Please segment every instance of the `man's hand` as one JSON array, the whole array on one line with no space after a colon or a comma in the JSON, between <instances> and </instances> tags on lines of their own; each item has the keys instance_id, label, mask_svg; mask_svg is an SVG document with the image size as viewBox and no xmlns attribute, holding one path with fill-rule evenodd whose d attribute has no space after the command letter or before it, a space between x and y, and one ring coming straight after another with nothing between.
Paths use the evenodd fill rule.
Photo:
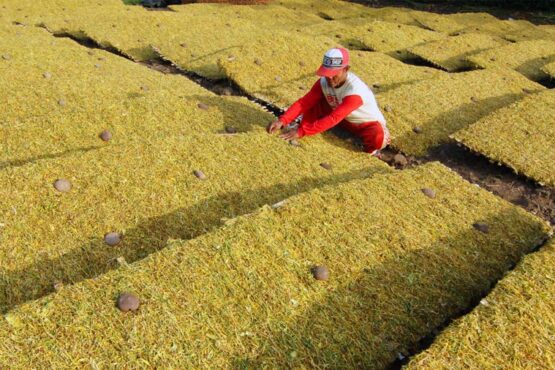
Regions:
<instances>
[{"instance_id":1,"label":"man's hand","mask_svg":"<svg viewBox=\"0 0 555 370\"><path fill-rule=\"evenodd\" d=\"M283 127L283 123L281 121L277 120L275 121L270 123L267 127L267 132L271 134L279 130Z\"/></svg>"},{"instance_id":2,"label":"man's hand","mask_svg":"<svg viewBox=\"0 0 555 370\"><path fill-rule=\"evenodd\" d=\"M299 139L297 128L293 129L292 129L285 133L280 135L280 139L281 138L285 140L290 140Z\"/></svg>"}]
</instances>

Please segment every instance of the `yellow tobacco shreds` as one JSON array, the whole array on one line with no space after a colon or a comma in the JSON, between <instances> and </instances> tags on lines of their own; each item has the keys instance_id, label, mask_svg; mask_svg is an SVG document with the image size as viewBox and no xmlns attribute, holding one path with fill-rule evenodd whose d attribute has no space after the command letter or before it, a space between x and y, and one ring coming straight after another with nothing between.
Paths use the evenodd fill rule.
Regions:
<instances>
[{"instance_id":1,"label":"yellow tobacco shreds","mask_svg":"<svg viewBox=\"0 0 555 370\"><path fill-rule=\"evenodd\" d=\"M290 143L266 132L266 125L277 118L245 97L215 95L182 75L163 74L137 62L163 59L180 69L213 79L230 79L249 94L282 107L290 105L319 80L315 73L327 48L342 45L351 51L351 69L373 90L393 136L393 146L408 154L421 155L452 138L542 183L554 185L555 94L535 82L555 76L554 28L523 21L501 21L482 12L442 15L396 7L373 8L338 0L269 0L267 5L192 4L172 5L168 11L153 11L116 0L4 0L0 14L0 294L0 368L385 368L483 295L511 266L549 237L552 229L539 218L466 181L438 162L398 171L328 132ZM453 324L430 349L413 360L408 367L428 368L553 367L553 285L553 241L506 278L479 309ZM120 312L114 304L122 292L136 293L142 304L137 312ZM416 55L448 71L477 67L485 69L457 74L412 64ZM328 281L316 281L310 272L314 265L325 265L331 273ZM111 247L103 238L110 232L120 233L121 243ZM72 186L66 193L55 189L54 183L63 178ZM98 136L109 129L109 142Z\"/></svg>"},{"instance_id":2,"label":"yellow tobacco shreds","mask_svg":"<svg viewBox=\"0 0 555 370\"><path fill-rule=\"evenodd\" d=\"M543 40L536 40L532 41L524 41L510 44L496 48L490 49L469 57L468 60L475 65L483 68L498 67L514 69L531 79L536 80L540 80L547 77L541 68L548 63L555 61L555 41Z\"/></svg>"},{"instance_id":3,"label":"yellow tobacco shreds","mask_svg":"<svg viewBox=\"0 0 555 370\"><path fill-rule=\"evenodd\" d=\"M139 262L59 290L56 294L14 308L0 325L0 365L21 368L77 367L84 358L93 359L98 366L199 368L250 367L282 367L381 368L389 366L398 355L452 315L458 312L502 275L509 263L513 263L545 238L549 227L536 217L467 182L440 164L428 164L419 168L318 189L290 198L277 210L267 206L253 214L228 221L225 226L189 241L171 241L167 248ZM91 242L82 244L82 251L56 257L54 261L70 261L81 255L93 256L110 250L113 256L125 255L133 243L152 244L156 237L184 237L224 199L242 205L246 193L223 192L190 208L166 207L165 214L140 221L137 226L127 229L122 246L106 247ZM122 291L134 292L143 303L136 313L120 313L113 303ZM222 176L216 168L207 182L197 185L176 180L175 187L189 188L189 193L198 193ZM329 281L315 281L310 274L311 266L325 264L331 272ZM110 216L122 207L111 205L109 213L99 201L94 212ZM58 219L73 202L67 199L57 204ZM489 224L487 235L471 227L476 221ZM436 198L430 199L421 192L424 186L436 190ZM18 273L6 272L5 278L22 277L29 267ZM142 190L154 202L159 201L148 187ZM278 188L264 189L258 194L274 194ZM90 187L97 193L100 181ZM82 188L72 196L79 197Z\"/></svg>"},{"instance_id":4,"label":"yellow tobacco shreds","mask_svg":"<svg viewBox=\"0 0 555 370\"><path fill-rule=\"evenodd\" d=\"M250 43L239 49L234 58L221 58L220 66L226 75L248 93L257 97L281 106L287 106L306 93L319 78L315 73L322 61L322 57L328 49L337 45L332 39L320 36L307 37L299 34L287 35L278 34L274 36L271 42L274 47L268 48L268 41L263 39ZM403 84L438 77L442 72L432 68L411 66L403 63L387 55L377 52L355 51L351 49L351 70L370 86L374 86L375 91L385 91Z\"/></svg>"},{"instance_id":5,"label":"yellow tobacco shreds","mask_svg":"<svg viewBox=\"0 0 555 370\"><path fill-rule=\"evenodd\" d=\"M333 19L340 19L366 17L373 15L376 11L376 10L360 4L337 0L271 0L269 4L283 7L304 15L315 15L326 20Z\"/></svg>"},{"instance_id":6,"label":"yellow tobacco shreds","mask_svg":"<svg viewBox=\"0 0 555 370\"><path fill-rule=\"evenodd\" d=\"M362 27L358 27L356 30L358 37L365 46L370 49L376 51L384 52L396 57L401 58L406 55L406 49L424 43L444 38L444 34L424 29L414 26L378 21L376 21Z\"/></svg>"},{"instance_id":7,"label":"yellow tobacco shreds","mask_svg":"<svg viewBox=\"0 0 555 370\"><path fill-rule=\"evenodd\" d=\"M555 61L545 65L542 67L542 71L548 75L551 79L555 79Z\"/></svg>"},{"instance_id":8,"label":"yellow tobacco shreds","mask_svg":"<svg viewBox=\"0 0 555 370\"><path fill-rule=\"evenodd\" d=\"M551 186L555 186L555 91L548 90L537 94L533 94L485 117L465 129L454 134L454 138L470 148L487 156L496 161L501 162L514 169L517 173L521 173L541 183Z\"/></svg>"},{"instance_id":9,"label":"yellow tobacco shreds","mask_svg":"<svg viewBox=\"0 0 555 370\"><path fill-rule=\"evenodd\" d=\"M453 74L446 74L434 79L422 81L402 86L378 95L380 106L384 108L384 114L391 132L394 137L392 144L404 152L416 155L424 155L432 147L447 141L449 135L463 128L495 110L515 101L526 94L525 90L531 92L545 90L542 86L531 81L518 73L511 70L495 69L489 69ZM418 134L413 131L415 127L419 127L422 131Z\"/></svg>"},{"instance_id":10,"label":"yellow tobacco shreds","mask_svg":"<svg viewBox=\"0 0 555 370\"><path fill-rule=\"evenodd\" d=\"M164 75L97 49L89 54L86 49L67 39L55 39L41 28L24 28L18 36L13 36L17 26L10 25L0 31L11 44L1 47L11 58L1 60L0 93L8 98L0 133L3 149L0 154L1 208L3 229L0 250L2 268L13 273L0 295L0 306L4 309L50 291L56 280L78 281L113 268L114 258L123 255L131 262L163 247L168 237L178 238L194 236L220 224L220 219L249 212L265 203L277 202L290 195L316 187L392 170L384 163L331 136L323 135L302 140L303 147L295 147L265 132L265 125L276 118L245 98L216 96L181 76ZM136 228L136 236L127 238L129 246L120 250L104 246L102 239L105 232L130 230ZM74 186L68 194L57 193L52 184L59 178L68 179ZM182 217L155 222L167 212L180 209ZM114 136L110 142L100 141L99 134L108 128ZM208 178L205 182L193 176L193 170L202 170ZM333 164L333 172L328 172L319 165L323 160ZM239 132L235 135L221 135L229 125Z\"/></svg>"},{"instance_id":11,"label":"yellow tobacco shreds","mask_svg":"<svg viewBox=\"0 0 555 370\"><path fill-rule=\"evenodd\" d=\"M484 50L489 49L507 44L509 42L499 38L481 34L468 33L428 43L410 48L408 51L450 72L470 67L469 62L465 59L471 55L476 54Z\"/></svg>"},{"instance_id":12,"label":"yellow tobacco shreds","mask_svg":"<svg viewBox=\"0 0 555 370\"><path fill-rule=\"evenodd\" d=\"M555 243L552 239L536 253L525 257L517 267L498 283L492 292L483 299L478 307L449 326L436 340L429 349L418 355L408 364L407 369L432 369L493 368L530 369L551 368L555 367L555 348L553 344L553 335L555 331L555 278L553 266L555 265Z\"/></svg>"},{"instance_id":13,"label":"yellow tobacco shreds","mask_svg":"<svg viewBox=\"0 0 555 370\"><path fill-rule=\"evenodd\" d=\"M465 33L469 32L474 33L482 33L502 37L512 42L538 40L542 39L547 40L555 40L555 35L544 28L537 26L526 20L497 20L495 21L482 23L473 25L460 31L461 33Z\"/></svg>"},{"instance_id":14,"label":"yellow tobacco shreds","mask_svg":"<svg viewBox=\"0 0 555 370\"><path fill-rule=\"evenodd\" d=\"M414 15L414 16L420 25L428 29L449 34L474 26L496 21L497 19L493 16L487 13L465 13L443 14L439 14L428 12L420 12Z\"/></svg>"}]
</instances>

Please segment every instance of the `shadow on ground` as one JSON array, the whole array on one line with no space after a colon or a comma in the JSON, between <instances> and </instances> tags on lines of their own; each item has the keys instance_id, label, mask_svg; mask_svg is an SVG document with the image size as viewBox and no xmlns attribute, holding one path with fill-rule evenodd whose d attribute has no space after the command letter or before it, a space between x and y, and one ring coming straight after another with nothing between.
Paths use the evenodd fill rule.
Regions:
<instances>
[{"instance_id":1,"label":"shadow on ground","mask_svg":"<svg viewBox=\"0 0 555 370\"><path fill-rule=\"evenodd\" d=\"M214 96L206 95L193 95L187 98L206 104L210 109L215 108L219 110L223 116L223 125L220 130L225 131L225 127L230 126L235 128L240 132L245 132L250 131L257 126L265 128L274 118L271 114L261 109L253 103L244 98L244 100L238 100L242 98L234 97L227 98L215 95Z\"/></svg>"},{"instance_id":2,"label":"shadow on ground","mask_svg":"<svg viewBox=\"0 0 555 370\"><path fill-rule=\"evenodd\" d=\"M115 247L107 246L103 240L103 236L93 239L58 258L38 257L35 263L21 270L13 271L0 269L0 312L4 313L14 307L27 301L36 299L54 291L54 284L60 282L68 284L75 283L88 278L93 278L119 266L116 259L123 256L127 262L137 261L165 247L168 239L191 239L223 224L222 218L230 218L252 212L265 204L272 204L299 193L324 186L336 184L370 176L378 172L387 171L387 168L370 168L337 174L321 178L306 178L297 182L239 192L235 192L214 196L187 207L181 208L162 216L144 220L134 227L127 230L121 244Z\"/></svg>"},{"instance_id":3,"label":"shadow on ground","mask_svg":"<svg viewBox=\"0 0 555 370\"><path fill-rule=\"evenodd\" d=\"M469 95L469 102L445 111L432 118L425 121L406 122L407 125L419 126L421 129L421 133L414 133L411 127L407 128L393 139L393 146L403 151L406 148L415 148L415 144L424 151L428 151L434 147L443 143L451 141L448 136L464 128L498 109L508 105L520 99L526 95L525 93L509 94L473 101ZM393 122L390 126L390 130L394 131Z\"/></svg>"},{"instance_id":4,"label":"shadow on ground","mask_svg":"<svg viewBox=\"0 0 555 370\"><path fill-rule=\"evenodd\" d=\"M278 366L289 368L357 368L380 369L392 366L401 353L405 356L418 350L423 338L432 337L452 319L470 311L493 287L506 271L514 266L524 253L530 252L544 241L546 236L537 222L523 220L522 214L513 209L484 220L490 227L490 234L481 233L470 226L455 235L446 235L436 244L420 249L408 250L377 265L370 265L360 270L356 278L335 290L287 323L273 322L264 347L252 349L253 357L237 358L234 364L236 368L258 368ZM330 265L331 276L333 280L333 265Z\"/></svg>"},{"instance_id":5,"label":"shadow on ground","mask_svg":"<svg viewBox=\"0 0 555 370\"><path fill-rule=\"evenodd\" d=\"M40 160L49 159L53 159L80 152L83 153L90 151L99 149L104 146L87 146L89 147L84 147L66 150L62 152L58 153L54 153L41 155L24 159L19 159L0 162L0 170L7 168L13 168L20 167L25 165L34 163Z\"/></svg>"}]
</instances>

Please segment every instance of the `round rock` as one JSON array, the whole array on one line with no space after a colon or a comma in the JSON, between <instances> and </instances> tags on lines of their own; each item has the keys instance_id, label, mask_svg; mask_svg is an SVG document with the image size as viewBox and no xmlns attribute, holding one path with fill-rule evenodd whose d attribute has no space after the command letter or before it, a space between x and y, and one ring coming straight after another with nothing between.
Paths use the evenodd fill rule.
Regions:
<instances>
[{"instance_id":1,"label":"round rock","mask_svg":"<svg viewBox=\"0 0 555 370\"><path fill-rule=\"evenodd\" d=\"M112 139L112 134L109 130L105 130L101 132L100 137L103 141L108 141Z\"/></svg>"},{"instance_id":2,"label":"round rock","mask_svg":"<svg viewBox=\"0 0 555 370\"><path fill-rule=\"evenodd\" d=\"M478 222L473 224L473 227L477 230L484 233L489 233L489 225L485 223L481 222Z\"/></svg>"},{"instance_id":3,"label":"round rock","mask_svg":"<svg viewBox=\"0 0 555 370\"><path fill-rule=\"evenodd\" d=\"M66 179L59 179L54 182L54 188L60 192L66 192L70 191L72 186L70 182Z\"/></svg>"},{"instance_id":4,"label":"round rock","mask_svg":"<svg viewBox=\"0 0 555 370\"><path fill-rule=\"evenodd\" d=\"M112 232L105 234L104 239L105 243L109 245L110 246L114 246L118 245L121 241L121 236L119 233L115 232Z\"/></svg>"},{"instance_id":5,"label":"round rock","mask_svg":"<svg viewBox=\"0 0 555 370\"><path fill-rule=\"evenodd\" d=\"M322 162L321 164L320 162L320 166L327 170L331 170L332 168L331 164L330 164L326 162Z\"/></svg>"},{"instance_id":6,"label":"round rock","mask_svg":"<svg viewBox=\"0 0 555 370\"><path fill-rule=\"evenodd\" d=\"M230 134L234 134L237 133L237 129L235 127L227 126L225 128L225 132Z\"/></svg>"},{"instance_id":7,"label":"round rock","mask_svg":"<svg viewBox=\"0 0 555 370\"><path fill-rule=\"evenodd\" d=\"M200 103L196 106L199 106L197 107L204 110L208 110L209 106L206 104L204 103Z\"/></svg>"},{"instance_id":8,"label":"round rock","mask_svg":"<svg viewBox=\"0 0 555 370\"><path fill-rule=\"evenodd\" d=\"M320 265L322 266L316 266L312 267L311 271L314 278L315 279L324 281L329 279L329 274L330 274L329 270L326 266Z\"/></svg>"},{"instance_id":9,"label":"round rock","mask_svg":"<svg viewBox=\"0 0 555 370\"><path fill-rule=\"evenodd\" d=\"M7 54L3 54L2 57L4 60L11 60L11 55Z\"/></svg>"},{"instance_id":10,"label":"round rock","mask_svg":"<svg viewBox=\"0 0 555 370\"><path fill-rule=\"evenodd\" d=\"M48 72L44 72L43 75L44 78L47 79L51 79L52 75L52 74Z\"/></svg>"},{"instance_id":11,"label":"round rock","mask_svg":"<svg viewBox=\"0 0 555 370\"><path fill-rule=\"evenodd\" d=\"M292 139L294 140L289 140L289 144L296 147L300 147L301 145L298 140Z\"/></svg>"},{"instance_id":12,"label":"round rock","mask_svg":"<svg viewBox=\"0 0 555 370\"><path fill-rule=\"evenodd\" d=\"M140 302L138 298L134 295L130 293L122 293L118 298L117 302L117 306L121 311L126 312L131 311L135 311L139 308L140 304Z\"/></svg>"},{"instance_id":13,"label":"round rock","mask_svg":"<svg viewBox=\"0 0 555 370\"><path fill-rule=\"evenodd\" d=\"M207 176L201 171L199 170L194 170L193 173L195 176L201 180L206 180Z\"/></svg>"},{"instance_id":14,"label":"round rock","mask_svg":"<svg viewBox=\"0 0 555 370\"><path fill-rule=\"evenodd\" d=\"M421 189L422 193L432 199L436 197L436 195L435 191L429 188L425 188Z\"/></svg>"},{"instance_id":15,"label":"round rock","mask_svg":"<svg viewBox=\"0 0 555 370\"><path fill-rule=\"evenodd\" d=\"M479 99L475 97L471 97L471 101L475 102L479 102Z\"/></svg>"},{"instance_id":16,"label":"round rock","mask_svg":"<svg viewBox=\"0 0 555 370\"><path fill-rule=\"evenodd\" d=\"M408 164L408 160L407 159L403 154L399 153L393 157L393 159L394 163L401 166L405 166Z\"/></svg>"},{"instance_id":17,"label":"round rock","mask_svg":"<svg viewBox=\"0 0 555 370\"><path fill-rule=\"evenodd\" d=\"M391 112L393 109L391 105L386 105L384 108L385 111L387 112Z\"/></svg>"},{"instance_id":18,"label":"round rock","mask_svg":"<svg viewBox=\"0 0 555 370\"><path fill-rule=\"evenodd\" d=\"M306 65L304 61L299 61L299 65L302 67L304 67Z\"/></svg>"},{"instance_id":19,"label":"round rock","mask_svg":"<svg viewBox=\"0 0 555 370\"><path fill-rule=\"evenodd\" d=\"M258 65L262 65L262 61L260 59L256 58L254 61L254 63Z\"/></svg>"},{"instance_id":20,"label":"round rock","mask_svg":"<svg viewBox=\"0 0 555 370\"><path fill-rule=\"evenodd\" d=\"M275 79L277 81L281 81L281 77L280 76L276 76Z\"/></svg>"},{"instance_id":21,"label":"round rock","mask_svg":"<svg viewBox=\"0 0 555 370\"><path fill-rule=\"evenodd\" d=\"M231 96L233 94L233 90L229 87L225 87L221 90L221 94L227 96Z\"/></svg>"},{"instance_id":22,"label":"round rock","mask_svg":"<svg viewBox=\"0 0 555 370\"><path fill-rule=\"evenodd\" d=\"M64 106L66 105L66 101L64 99L60 99L59 101L58 99L58 103L60 106Z\"/></svg>"},{"instance_id":23,"label":"round rock","mask_svg":"<svg viewBox=\"0 0 555 370\"><path fill-rule=\"evenodd\" d=\"M413 128L413 132L418 134L422 133L422 128L419 126L417 126Z\"/></svg>"}]
</instances>

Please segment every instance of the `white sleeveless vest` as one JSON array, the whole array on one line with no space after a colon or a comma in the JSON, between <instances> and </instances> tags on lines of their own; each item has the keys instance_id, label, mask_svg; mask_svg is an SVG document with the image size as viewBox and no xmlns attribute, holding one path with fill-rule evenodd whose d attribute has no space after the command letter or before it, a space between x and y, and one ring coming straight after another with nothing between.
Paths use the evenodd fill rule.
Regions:
<instances>
[{"instance_id":1,"label":"white sleeveless vest","mask_svg":"<svg viewBox=\"0 0 555 370\"><path fill-rule=\"evenodd\" d=\"M357 76L353 72L348 72L347 78L344 84L338 88L333 88L328 85L325 77L320 78L321 87L324 95L331 108L334 109L342 102L345 96L354 95L359 95L363 101L363 105L351 112L345 119L351 123L358 124L373 121L378 121L385 127L387 122L379 109L374 95L368 86Z\"/></svg>"}]
</instances>

